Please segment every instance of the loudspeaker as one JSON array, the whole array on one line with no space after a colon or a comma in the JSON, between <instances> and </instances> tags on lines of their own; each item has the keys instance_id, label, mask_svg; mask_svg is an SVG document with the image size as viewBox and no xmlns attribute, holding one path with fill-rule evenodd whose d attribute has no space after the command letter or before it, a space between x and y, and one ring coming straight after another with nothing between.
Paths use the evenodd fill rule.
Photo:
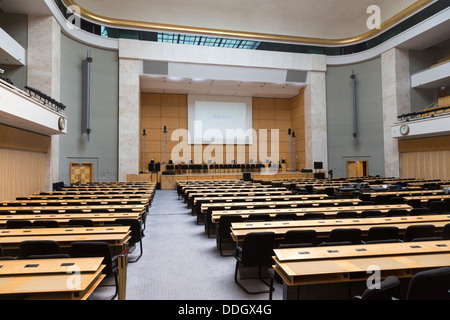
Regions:
<instances>
[{"instance_id":1,"label":"loudspeaker","mask_svg":"<svg viewBox=\"0 0 450 320\"><path fill-rule=\"evenodd\" d=\"M325 179L325 175L322 171L321 173L315 173L314 176L315 179Z\"/></svg>"},{"instance_id":2,"label":"loudspeaker","mask_svg":"<svg viewBox=\"0 0 450 320\"><path fill-rule=\"evenodd\" d=\"M321 162L314 162L314 169L323 169L323 163Z\"/></svg>"}]
</instances>

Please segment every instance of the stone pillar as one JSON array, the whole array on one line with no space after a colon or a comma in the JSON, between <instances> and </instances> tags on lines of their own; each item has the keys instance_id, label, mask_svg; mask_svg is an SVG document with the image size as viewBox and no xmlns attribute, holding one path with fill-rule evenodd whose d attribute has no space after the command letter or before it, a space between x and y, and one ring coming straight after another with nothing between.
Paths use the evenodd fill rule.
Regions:
<instances>
[{"instance_id":1,"label":"stone pillar","mask_svg":"<svg viewBox=\"0 0 450 320\"><path fill-rule=\"evenodd\" d=\"M43 92L56 100L60 100L60 84L61 62L61 30L59 25L53 16L28 15L28 41L27 74L27 85ZM51 191L53 182L58 182L59 178L59 135L54 135L51 139L51 146L47 156L47 164L46 189Z\"/></svg>"},{"instance_id":2,"label":"stone pillar","mask_svg":"<svg viewBox=\"0 0 450 320\"><path fill-rule=\"evenodd\" d=\"M325 72L311 71L308 75L308 79L304 94L305 104L305 145L306 167L313 169L314 167L314 162L323 162L323 170L328 170L327 135L327 124L326 101L326 76Z\"/></svg>"},{"instance_id":3,"label":"stone pillar","mask_svg":"<svg viewBox=\"0 0 450 320\"><path fill-rule=\"evenodd\" d=\"M139 119L140 115L140 82L139 77L141 64L139 60L121 58L119 61L119 131L118 162L119 160L118 177L119 181L124 182L126 181L127 174L139 174L139 153L140 123Z\"/></svg>"},{"instance_id":4,"label":"stone pillar","mask_svg":"<svg viewBox=\"0 0 450 320\"><path fill-rule=\"evenodd\" d=\"M400 177L400 158L397 139L392 138L392 131L391 127L393 123L397 122L398 115L411 112L410 89L411 89L410 80L409 57L409 51L401 49L394 48L387 51L381 55L382 81L383 117L385 172L385 177Z\"/></svg>"}]
</instances>

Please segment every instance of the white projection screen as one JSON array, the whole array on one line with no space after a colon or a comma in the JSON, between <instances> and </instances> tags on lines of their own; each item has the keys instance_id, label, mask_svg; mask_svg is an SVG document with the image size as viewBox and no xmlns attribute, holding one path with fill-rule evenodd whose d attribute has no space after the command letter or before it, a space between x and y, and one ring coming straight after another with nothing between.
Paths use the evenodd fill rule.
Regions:
<instances>
[{"instance_id":1,"label":"white projection screen","mask_svg":"<svg viewBox=\"0 0 450 320\"><path fill-rule=\"evenodd\" d=\"M188 95L188 120L189 144L219 144L252 145L252 97L246 97L216 96L204 95Z\"/></svg>"}]
</instances>

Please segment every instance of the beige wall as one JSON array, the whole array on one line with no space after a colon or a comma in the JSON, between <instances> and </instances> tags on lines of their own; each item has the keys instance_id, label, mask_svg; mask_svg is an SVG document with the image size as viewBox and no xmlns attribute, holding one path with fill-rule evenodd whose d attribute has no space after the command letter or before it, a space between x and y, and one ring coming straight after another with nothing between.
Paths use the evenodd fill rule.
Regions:
<instances>
[{"instance_id":1,"label":"beige wall","mask_svg":"<svg viewBox=\"0 0 450 320\"><path fill-rule=\"evenodd\" d=\"M187 108L187 95L148 93L141 93L140 128L140 157L139 168L143 171L143 128L147 133L145 149L147 165L152 158L157 162L163 162L163 127L167 126L167 143L166 162L169 161L172 149L180 143L176 141L170 141L173 131L180 128L188 129ZM267 129L267 154L271 155L271 140L270 129L279 129L279 159L285 158L289 162L289 141L288 130L290 128L297 133L297 169L305 168L304 117L303 89L297 97L290 99L253 98L253 128L257 131L259 143L266 143L259 140L259 129ZM233 153L234 159L245 158L245 163L249 163L251 149L246 145L242 155L240 147L234 146ZM196 150L192 146L190 160L201 159L203 151L209 146L203 145L201 150ZM215 154L223 159L223 163L227 163L226 146L223 146L223 155Z\"/></svg>"},{"instance_id":2,"label":"beige wall","mask_svg":"<svg viewBox=\"0 0 450 320\"><path fill-rule=\"evenodd\" d=\"M2 125L0 126L0 201L7 201L14 200L18 197L28 196L34 193L46 190L47 160L47 155L51 141L49 137L44 136Z\"/></svg>"}]
</instances>

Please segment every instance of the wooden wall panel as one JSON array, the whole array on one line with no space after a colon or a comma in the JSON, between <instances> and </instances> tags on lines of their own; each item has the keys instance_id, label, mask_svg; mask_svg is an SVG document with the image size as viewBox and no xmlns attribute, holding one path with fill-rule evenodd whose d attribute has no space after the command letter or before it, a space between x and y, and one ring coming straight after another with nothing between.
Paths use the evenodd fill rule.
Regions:
<instances>
[{"instance_id":1,"label":"wooden wall panel","mask_svg":"<svg viewBox=\"0 0 450 320\"><path fill-rule=\"evenodd\" d=\"M292 99L253 98L253 127L256 131L258 140L263 143L267 143L268 156L271 151L271 129L279 129L279 159L289 159L289 137L287 133L289 128L294 128L297 132L297 169L305 168L304 121L303 90L298 96ZM163 162L163 126L167 126L168 131L167 138L167 161L169 161L172 149L180 143L170 141L173 130L180 128L187 129L188 125L187 113L188 115L187 95L148 93L141 93L141 115L140 124L141 132L145 128L147 132L146 145L146 163L153 159L157 162ZM227 159L226 146L211 146L203 145L197 150L192 146L187 150L191 156L186 158L194 160L202 158L205 149L214 150L212 156L220 157L225 164ZM245 146L244 151L238 146L233 146L233 151L227 156L238 161L238 156L245 158L245 162L249 164L250 156L255 162L266 159L256 159L251 155L249 146ZM143 170L143 140L140 136L141 141L140 164L140 170ZM267 138L260 139L259 133L261 129L267 129ZM295 117L294 124L292 117L294 113ZM176 147L175 151L182 151Z\"/></svg>"},{"instance_id":2,"label":"wooden wall panel","mask_svg":"<svg viewBox=\"0 0 450 320\"><path fill-rule=\"evenodd\" d=\"M450 150L439 150L435 151L405 152L401 153L401 158L402 178L434 179L441 179L446 180L450 179Z\"/></svg>"},{"instance_id":3,"label":"wooden wall panel","mask_svg":"<svg viewBox=\"0 0 450 320\"><path fill-rule=\"evenodd\" d=\"M45 183L47 163L47 154L42 152L6 148L0 147L0 201L14 200L18 197L24 197L45 190Z\"/></svg>"}]
</instances>

